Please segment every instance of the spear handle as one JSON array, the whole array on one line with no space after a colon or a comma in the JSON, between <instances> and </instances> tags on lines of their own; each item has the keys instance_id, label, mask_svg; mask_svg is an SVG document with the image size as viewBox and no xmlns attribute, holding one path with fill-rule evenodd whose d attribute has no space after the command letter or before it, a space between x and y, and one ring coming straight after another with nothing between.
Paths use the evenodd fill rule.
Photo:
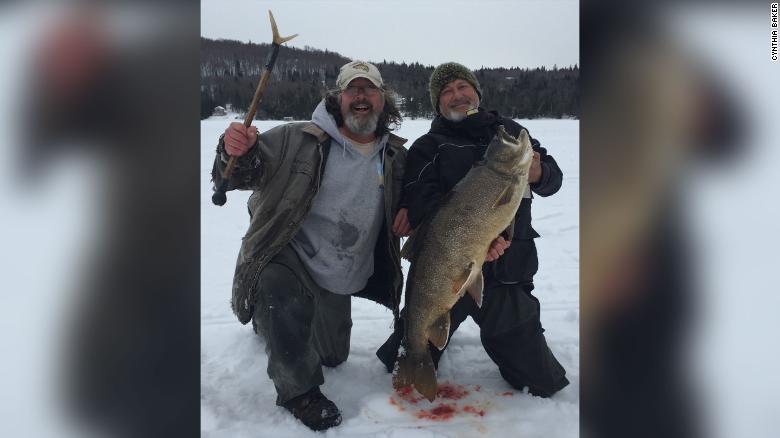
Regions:
<instances>
[{"instance_id":1,"label":"spear handle","mask_svg":"<svg viewBox=\"0 0 780 438\"><path fill-rule=\"evenodd\" d=\"M272 50L268 55L263 73L254 94L251 104L244 121L244 127L250 127L253 120L274 66L281 44L297 36L297 34L287 37L280 37L278 31L276 23L270 9L269 14L271 22L273 35ZM230 156L229 160L223 172L221 181L218 187L215 188L215 192L212 197L212 202L216 205L221 206L225 204L226 200L226 193L229 180L238 157L234 156Z\"/></svg>"}]
</instances>

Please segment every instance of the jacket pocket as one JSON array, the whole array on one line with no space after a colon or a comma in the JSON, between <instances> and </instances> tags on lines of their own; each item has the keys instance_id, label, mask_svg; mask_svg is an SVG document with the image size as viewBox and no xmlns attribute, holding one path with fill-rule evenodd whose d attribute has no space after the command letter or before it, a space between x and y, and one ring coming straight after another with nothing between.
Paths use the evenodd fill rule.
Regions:
<instances>
[{"instance_id":1,"label":"jacket pocket","mask_svg":"<svg viewBox=\"0 0 780 438\"><path fill-rule=\"evenodd\" d=\"M306 196L313 184L314 170L312 163L301 160L296 160L291 164L289 176L284 193L284 198L293 201L298 201L306 198Z\"/></svg>"}]
</instances>

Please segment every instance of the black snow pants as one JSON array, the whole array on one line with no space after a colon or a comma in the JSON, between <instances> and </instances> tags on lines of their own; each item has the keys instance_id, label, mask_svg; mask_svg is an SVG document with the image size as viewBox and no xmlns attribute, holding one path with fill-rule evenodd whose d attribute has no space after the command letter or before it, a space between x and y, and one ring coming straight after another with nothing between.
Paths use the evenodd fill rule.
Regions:
<instances>
[{"instance_id":1,"label":"black snow pants","mask_svg":"<svg viewBox=\"0 0 780 438\"><path fill-rule=\"evenodd\" d=\"M262 271L258 281L253 323L256 332L265 339L268 358L267 371L275 386L278 395L276 403L280 405L316 386L322 385L324 381L321 365L334 367L348 359L351 329L351 296L332 293L318 286L311 278L293 249L287 245L269 263Z\"/></svg>"}]
</instances>

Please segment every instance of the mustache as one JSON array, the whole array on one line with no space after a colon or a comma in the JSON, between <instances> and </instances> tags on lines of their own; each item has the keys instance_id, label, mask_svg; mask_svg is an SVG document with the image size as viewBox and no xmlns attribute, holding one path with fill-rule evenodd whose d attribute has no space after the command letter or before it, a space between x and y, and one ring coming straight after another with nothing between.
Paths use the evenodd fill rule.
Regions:
<instances>
[{"instance_id":1,"label":"mustache","mask_svg":"<svg viewBox=\"0 0 780 438\"><path fill-rule=\"evenodd\" d=\"M374 107L373 106L370 102L366 101L362 101L358 102L352 102L349 107L351 110L355 110L357 106L367 106L369 110L369 111L373 111Z\"/></svg>"},{"instance_id":2,"label":"mustache","mask_svg":"<svg viewBox=\"0 0 780 438\"><path fill-rule=\"evenodd\" d=\"M465 104L473 105L473 103L471 99L467 97L462 97L464 98L457 99L450 102L448 106L453 107L460 105Z\"/></svg>"}]
</instances>

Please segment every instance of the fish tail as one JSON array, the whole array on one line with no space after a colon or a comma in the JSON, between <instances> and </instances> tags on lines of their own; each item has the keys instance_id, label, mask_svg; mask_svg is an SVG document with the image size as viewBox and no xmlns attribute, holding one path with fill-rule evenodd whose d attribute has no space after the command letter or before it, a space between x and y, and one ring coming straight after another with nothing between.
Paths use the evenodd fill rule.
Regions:
<instances>
[{"instance_id":1,"label":"fish tail","mask_svg":"<svg viewBox=\"0 0 780 438\"><path fill-rule=\"evenodd\" d=\"M431 356L426 350L423 354L410 354L404 353L399 357L397 366L393 378L393 385L396 390L410 386L414 387L418 392L431 402L435 399L437 391L437 381L435 368Z\"/></svg>"}]
</instances>

